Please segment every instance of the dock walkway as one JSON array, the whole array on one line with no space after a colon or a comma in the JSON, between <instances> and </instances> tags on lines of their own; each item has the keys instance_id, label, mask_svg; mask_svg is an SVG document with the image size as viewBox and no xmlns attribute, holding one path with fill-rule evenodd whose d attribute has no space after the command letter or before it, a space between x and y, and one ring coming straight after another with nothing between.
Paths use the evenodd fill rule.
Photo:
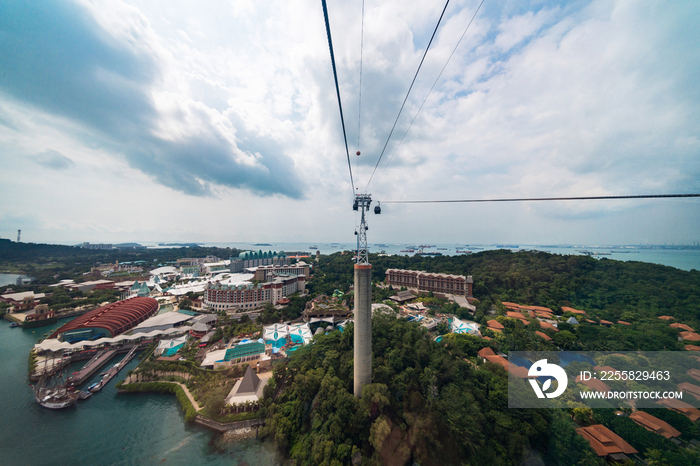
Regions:
<instances>
[{"instance_id":1,"label":"dock walkway","mask_svg":"<svg viewBox=\"0 0 700 466\"><path fill-rule=\"evenodd\" d=\"M81 384L90 377L115 355L117 351L114 348L109 350L104 350L99 352L91 359L78 371L73 373L68 379L68 383L71 385L76 386Z\"/></svg>"},{"instance_id":2,"label":"dock walkway","mask_svg":"<svg viewBox=\"0 0 700 466\"><path fill-rule=\"evenodd\" d=\"M129 352L119 363L112 367L97 385L91 391L94 393L99 392L113 377L117 375L120 370L128 364L135 355L139 345L134 345Z\"/></svg>"}]
</instances>

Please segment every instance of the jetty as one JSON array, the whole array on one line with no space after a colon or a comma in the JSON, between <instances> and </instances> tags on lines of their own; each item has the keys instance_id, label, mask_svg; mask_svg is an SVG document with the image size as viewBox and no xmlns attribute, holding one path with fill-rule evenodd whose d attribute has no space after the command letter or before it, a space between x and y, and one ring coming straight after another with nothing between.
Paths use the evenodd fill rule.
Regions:
<instances>
[{"instance_id":1,"label":"jetty","mask_svg":"<svg viewBox=\"0 0 700 466\"><path fill-rule=\"evenodd\" d=\"M114 357L117 351L116 349L110 349L108 350L103 350L99 352L91 359L78 371L73 373L67 380L68 384L74 386L80 385L100 369L103 365Z\"/></svg>"},{"instance_id":2,"label":"jetty","mask_svg":"<svg viewBox=\"0 0 700 466\"><path fill-rule=\"evenodd\" d=\"M104 375L102 379L91 391L93 393L99 392L113 377L117 375L120 370L128 364L135 355L139 345L134 345L124 358L117 364L110 368L108 372Z\"/></svg>"}]
</instances>

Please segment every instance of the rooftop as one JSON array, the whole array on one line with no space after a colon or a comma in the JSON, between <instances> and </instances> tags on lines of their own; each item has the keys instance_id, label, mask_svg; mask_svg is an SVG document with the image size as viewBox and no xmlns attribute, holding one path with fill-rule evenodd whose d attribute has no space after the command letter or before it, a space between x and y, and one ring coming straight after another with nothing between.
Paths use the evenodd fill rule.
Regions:
<instances>
[{"instance_id":1,"label":"rooftop","mask_svg":"<svg viewBox=\"0 0 700 466\"><path fill-rule=\"evenodd\" d=\"M587 440L598 456L605 456L619 453L630 454L639 453L634 448L613 432L604 426L599 424L586 427L577 428L576 432Z\"/></svg>"},{"instance_id":2,"label":"rooftop","mask_svg":"<svg viewBox=\"0 0 700 466\"><path fill-rule=\"evenodd\" d=\"M167 325L174 326L182 322L190 320L192 316L177 312L167 312L147 319L142 322L133 328L133 332L135 333L154 327Z\"/></svg>"},{"instance_id":3,"label":"rooftop","mask_svg":"<svg viewBox=\"0 0 700 466\"><path fill-rule=\"evenodd\" d=\"M637 423L648 430L656 433L668 439L673 437L677 437L681 435L681 432L671 426L667 423L643 411L635 411L628 416Z\"/></svg>"}]
</instances>

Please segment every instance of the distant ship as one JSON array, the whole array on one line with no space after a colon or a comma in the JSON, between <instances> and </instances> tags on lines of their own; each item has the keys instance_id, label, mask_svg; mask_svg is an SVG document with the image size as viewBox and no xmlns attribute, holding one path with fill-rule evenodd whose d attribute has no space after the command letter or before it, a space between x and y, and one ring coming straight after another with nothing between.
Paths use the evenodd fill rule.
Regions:
<instances>
[{"instance_id":1,"label":"distant ship","mask_svg":"<svg viewBox=\"0 0 700 466\"><path fill-rule=\"evenodd\" d=\"M310 246L309 249L318 249L316 245L312 246Z\"/></svg>"},{"instance_id":2,"label":"distant ship","mask_svg":"<svg viewBox=\"0 0 700 466\"><path fill-rule=\"evenodd\" d=\"M405 249L407 250L402 250L399 252L406 253L412 253L416 251L413 249Z\"/></svg>"},{"instance_id":3,"label":"distant ship","mask_svg":"<svg viewBox=\"0 0 700 466\"><path fill-rule=\"evenodd\" d=\"M496 245L497 248L504 248L515 249L519 248L519 245Z\"/></svg>"},{"instance_id":4,"label":"distant ship","mask_svg":"<svg viewBox=\"0 0 700 466\"><path fill-rule=\"evenodd\" d=\"M443 254L440 252L426 252L420 251L414 254L416 254L416 255L435 256L440 256Z\"/></svg>"},{"instance_id":5,"label":"distant ship","mask_svg":"<svg viewBox=\"0 0 700 466\"><path fill-rule=\"evenodd\" d=\"M439 250L448 250L448 248L436 248Z\"/></svg>"},{"instance_id":6,"label":"distant ship","mask_svg":"<svg viewBox=\"0 0 700 466\"><path fill-rule=\"evenodd\" d=\"M473 252L470 250L456 250L456 253L467 254L469 254Z\"/></svg>"}]
</instances>

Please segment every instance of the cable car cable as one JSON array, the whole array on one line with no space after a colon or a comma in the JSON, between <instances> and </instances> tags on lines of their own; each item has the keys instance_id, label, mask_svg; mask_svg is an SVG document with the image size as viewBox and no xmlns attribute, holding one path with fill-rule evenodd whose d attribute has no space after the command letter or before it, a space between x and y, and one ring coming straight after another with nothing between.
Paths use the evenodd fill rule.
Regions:
<instances>
[{"instance_id":1,"label":"cable car cable","mask_svg":"<svg viewBox=\"0 0 700 466\"><path fill-rule=\"evenodd\" d=\"M384 200L380 202L395 204L415 204L438 203L472 203L495 202L517 202L546 201L593 200L635 199L679 198L693 198L700 197L700 193L693 193L691 194L672 194L638 195L604 196L588 196L566 197L532 198L507 198L485 199L438 200Z\"/></svg>"},{"instance_id":2,"label":"cable car cable","mask_svg":"<svg viewBox=\"0 0 700 466\"><path fill-rule=\"evenodd\" d=\"M382 176L393 159L406 136L426 102L450 61L479 11L485 0L482 0L460 38L436 79L425 98L402 137L384 168L378 177L378 180Z\"/></svg>"},{"instance_id":3,"label":"cable car cable","mask_svg":"<svg viewBox=\"0 0 700 466\"><path fill-rule=\"evenodd\" d=\"M364 30L364 0L362 2L361 27L361 55L359 75L359 93L358 116L358 127L357 142L358 156L360 151L361 117L362 88L362 76L363 54Z\"/></svg>"},{"instance_id":4,"label":"cable car cable","mask_svg":"<svg viewBox=\"0 0 700 466\"><path fill-rule=\"evenodd\" d=\"M344 140L351 182L353 197L354 199L355 193L354 182L353 178L348 146L347 140L347 136L345 127L340 93L335 62L331 36L331 32L328 13L327 9L326 0L321 0L323 8L326 28L331 60L335 83L339 107Z\"/></svg>"},{"instance_id":5,"label":"cable car cable","mask_svg":"<svg viewBox=\"0 0 700 466\"><path fill-rule=\"evenodd\" d=\"M397 123L401 115L402 111L409 96L413 86L434 38L450 0L447 0L428 44L417 69L407 93L404 99L392 128L382 150L365 189L366 192L380 162L393 133Z\"/></svg>"}]
</instances>

